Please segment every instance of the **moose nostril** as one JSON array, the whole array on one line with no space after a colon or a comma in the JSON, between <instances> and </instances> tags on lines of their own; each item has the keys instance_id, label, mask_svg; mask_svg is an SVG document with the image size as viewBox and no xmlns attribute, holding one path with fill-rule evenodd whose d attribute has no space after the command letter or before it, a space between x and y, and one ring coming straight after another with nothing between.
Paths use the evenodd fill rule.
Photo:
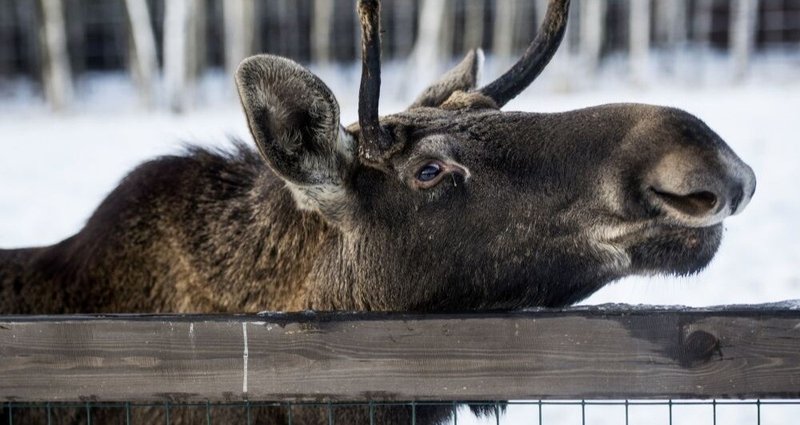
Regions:
<instances>
[{"instance_id":1,"label":"moose nostril","mask_svg":"<svg viewBox=\"0 0 800 425\"><path fill-rule=\"evenodd\" d=\"M708 215L714 211L718 204L719 200L717 196L713 193L708 191L700 191L682 195L660 191L651 187L651 191L662 201L667 205L685 214L696 217Z\"/></svg>"}]
</instances>

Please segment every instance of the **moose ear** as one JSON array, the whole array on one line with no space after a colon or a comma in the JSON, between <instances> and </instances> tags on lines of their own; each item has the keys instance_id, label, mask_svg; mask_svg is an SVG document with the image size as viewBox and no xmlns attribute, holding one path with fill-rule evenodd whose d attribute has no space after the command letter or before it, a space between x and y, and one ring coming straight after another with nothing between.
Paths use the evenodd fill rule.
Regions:
<instances>
[{"instance_id":1,"label":"moose ear","mask_svg":"<svg viewBox=\"0 0 800 425\"><path fill-rule=\"evenodd\" d=\"M422 92L408 109L419 107L437 107L441 105L456 91L468 91L475 88L483 65L483 53L481 49L474 49L469 51L463 60L457 65L446 73L437 81Z\"/></svg>"},{"instance_id":2,"label":"moose ear","mask_svg":"<svg viewBox=\"0 0 800 425\"><path fill-rule=\"evenodd\" d=\"M356 149L355 140L339 123L339 105L328 87L307 69L288 59L269 55L258 55L243 60L236 73L236 81L242 105L246 115L249 128L262 155L274 171L288 183L300 207L304 209L325 209L324 203L337 201L337 194L343 193L342 185L352 165Z\"/></svg>"}]
</instances>

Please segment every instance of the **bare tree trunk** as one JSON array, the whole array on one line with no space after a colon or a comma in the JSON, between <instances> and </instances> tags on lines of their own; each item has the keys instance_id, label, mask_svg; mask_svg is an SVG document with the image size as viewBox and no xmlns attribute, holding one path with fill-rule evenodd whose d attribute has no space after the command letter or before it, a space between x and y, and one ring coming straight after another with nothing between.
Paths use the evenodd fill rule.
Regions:
<instances>
[{"instance_id":1,"label":"bare tree trunk","mask_svg":"<svg viewBox=\"0 0 800 425\"><path fill-rule=\"evenodd\" d=\"M334 1L330 0L314 0L313 7L312 44L312 55L314 61L323 64L329 63L331 59L331 43L333 19L333 13Z\"/></svg>"},{"instance_id":2,"label":"bare tree trunk","mask_svg":"<svg viewBox=\"0 0 800 425\"><path fill-rule=\"evenodd\" d=\"M188 69L190 65L189 44L187 38L189 36L193 17L194 0L169 0L165 2L164 35L164 65L165 87L169 106L172 111L178 113L185 111L188 106L189 93L188 74Z\"/></svg>"},{"instance_id":3,"label":"bare tree trunk","mask_svg":"<svg viewBox=\"0 0 800 425\"><path fill-rule=\"evenodd\" d=\"M535 33L534 28L531 24L531 17L534 6L527 0L515 0L513 20L513 28L511 40L511 54L513 58L517 58L532 39Z\"/></svg>"},{"instance_id":4,"label":"bare tree trunk","mask_svg":"<svg viewBox=\"0 0 800 425\"><path fill-rule=\"evenodd\" d=\"M205 0L194 0L193 11L193 17L190 22L190 28L189 32L190 36L188 44L189 58L189 81L193 84L203 73L207 65L207 35L207 8Z\"/></svg>"},{"instance_id":5,"label":"bare tree trunk","mask_svg":"<svg viewBox=\"0 0 800 425\"><path fill-rule=\"evenodd\" d=\"M443 36L443 27L445 18L446 2L439 0L422 0L419 12L419 27L417 39L412 55L412 60L415 70L414 74L417 82L426 83L430 81L438 75L441 65L443 61L441 49L441 43L437 42Z\"/></svg>"},{"instance_id":6,"label":"bare tree trunk","mask_svg":"<svg viewBox=\"0 0 800 425\"><path fill-rule=\"evenodd\" d=\"M254 17L255 14L253 0L225 0L223 3L223 15L225 40L224 44L225 48L225 68L227 75L233 76L240 62L245 58L252 53L253 45L255 21Z\"/></svg>"},{"instance_id":7,"label":"bare tree trunk","mask_svg":"<svg viewBox=\"0 0 800 425\"><path fill-rule=\"evenodd\" d=\"M299 25L298 18L298 4L297 0L277 0L277 10L280 24L280 54L289 57L297 59L299 57L300 47Z\"/></svg>"},{"instance_id":8,"label":"bare tree trunk","mask_svg":"<svg viewBox=\"0 0 800 425\"><path fill-rule=\"evenodd\" d=\"M667 49L672 50L686 42L687 31L686 24L686 0L656 0L656 24L655 33L657 38L662 41Z\"/></svg>"},{"instance_id":9,"label":"bare tree trunk","mask_svg":"<svg viewBox=\"0 0 800 425\"><path fill-rule=\"evenodd\" d=\"M394 0L393 4L394 24L392 29L395 47L395 54L399 57L406 56L412 52L414 41L413 27L414 21L414 3L406 0Z\"/></svg>"},{"instance_id":10,"label":"bare tree trunk","mask_svg":"<svg viewBox=\"0 0 800 425\"><path fill-rule=\"evenodd\" d=\"M590 74L594 74L598 66L604 39L605 19L607 7L606 0L582 0L580 4L581 8L580 37L580 53L587 71Z\"/></svg>"},{"instance_id":11,"label":"bare tree trunk","mask_svg":"<svg viewBox=\"0 0 800 425\"><path fill-rule=\"evenodd\" d=\"M497 0L496 4L493 34L493 54L495 58L504 61L509 61L512 56L513 50L514 33L515 25L515 17L517 13L517 4L516 0Z\"/></svg>"},{"instance_id":12,"label":"bare tree trunk","mask_svg":"<svg viewBox=\"0 0 800 425\"><path fill-rule=\"evenodd\" d=\"M646 76L649 63L650 33L650 19L651 5L650 0L631 0L630 7L629 53L630 57L630 68L632 76L635 82L642 83L646 80Z\"/></svg>"},{"instance_id":13,"label":"bare tree trunk","mask_svg":"<svg viewBox=\"0 0 800 425\"><path fill-rule=\"evenodd\" d=\"M663 61L660 64L664 69L677 74L683 62L682 53L685 52L686 42L688 38L687 17L687 0L655 0L655 27L654 31L655 37L654 43L660 43L661 51L666 54Z\"/></svg>"},{"instance_id":14,"label":"bare tree trunk","mask_svg":"<svg viewBox=\"0 0 800 425\"><path fill-rule=\"evenodd\" d=\"M158 69L158 65L155 36L152 28L149 9L146 0L125 0L129 25L131 33L131 58L132 72L139 86L139 93L144 104L150 108L153 104L153 97L154 83Z\"/></svg>"},{"instance_id":15,"label":"bare tree trunk","mask_svg":"<svg viewBox=\"0 0 800 425\"><path fill-rule=\"evenodd\" d=\"M62 0L40 0L41 9L43 18L43 23L40 35L43 47L44 58L43 63L43 80L46 98L52 107L57 110L65 108L71 101L74 93L66 41L66 30Z\"/></svg>"},{"instance_id":16,"label":"bare tree trunk","mask_svg":"<svg viewBox=\"0 0 800 425\"><path fill-rule=\"evenodd\" d=\"M462 47L464 52L465 51L483 46L484 20L485 3L484 0L466 0L465 7L465 29Z\"/></svg>"},{"instance_id":17,"label":"bare tree trunk","mask_svg":"<svg viewBox=\"0 0 800 425\"><path fill-rule=\"evenodd\" d=\"M439 38L439 49L441 61L448 62L453 56L453 48L455 32L455 9L454 0L440 0L444 3L442 15L442 24L441 34Z\"/></svg>"},{"instance_id":18,"label":"bare tree trunk","mask_svg":"<svg viewBox=\"0 0 800 425\"><path fill-rule=\"evenodd\" d=\"M731 21L730 35L731 45L730 49L732 56L734 72L734 79L741 80L746 76L749 66L750 58L754 44L756 28L756 22L758 7L758 0L735 0L733 6L733 17Z\"/></svg>"},{"instance_id":19,"label":"bare tree trunk","mask_svg":"<svg viewBox=\"0 0 800 425\"><path fill-rule=\"evenodd\" d=\"M693 24L693 29L695 41L702 49L706 49L710 47L710 41L712 22L712 14L713 0L696 0L695 5Z\"/></svg>"}]
</instances>

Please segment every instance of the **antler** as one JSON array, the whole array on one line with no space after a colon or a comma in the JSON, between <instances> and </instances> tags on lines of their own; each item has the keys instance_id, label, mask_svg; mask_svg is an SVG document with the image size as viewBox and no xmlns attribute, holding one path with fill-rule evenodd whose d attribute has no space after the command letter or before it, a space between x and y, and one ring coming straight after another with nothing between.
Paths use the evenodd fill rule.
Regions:
<instances>
[{"instance_id":1,"label":"antler","mask_svg":"<svg viewBox=\"0 0 800 425\"><path fill-rule=\"evenodd\" d=\"M558 48L564 35L567 21L570 0L550 0L547 9L544 20L535 39L528 47L523 55L515 65L499 78L478 90L482 94L491 98L500 107L518 95L537 77L548 63Z\"/></svg>"},{"instance_id":2,"label":"antler","mask_svg":"<svg viewBox=\"0 0 800 425\"><path fill-rule=\"evenodd\" d=\"M391 139L380 126L378 110L380 91L380 56L381 52L380 35L380 0L359 0L357 6L362 32L362 73L359 93L358 120L360 128L360 140L359 147L361 156L368 160L378 160L391 145Z\"/></svg>"}]
</instances>

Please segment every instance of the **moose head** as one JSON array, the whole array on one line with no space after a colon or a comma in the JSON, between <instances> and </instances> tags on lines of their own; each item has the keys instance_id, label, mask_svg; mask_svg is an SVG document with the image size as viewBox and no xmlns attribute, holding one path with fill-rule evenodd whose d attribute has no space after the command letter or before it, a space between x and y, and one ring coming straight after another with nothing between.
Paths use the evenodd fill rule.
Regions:
<instances>
[{"instance_id":1,"label":"moose head","mask_svg":"<svg viewBox=\"0 0 800 425\"><path fill-rule=\"evenodd\" d=\"M249 127L262 156L290 190L298 209L319 214L335 234L326 257L316 259L314 285L327 288L311 293L310 307L415 310L505 309L532 306L561 306L581 300L610 281L632 274L691 274L708 265L720 244L724 219L743 210L755 192L755 175L717 135L697 117L678 109L640 104L610 104L561 113L502 112L501 107L527 87L549 62L565 33L569 0L550 0L540 32L511 70L484 87L475 88L482 53L475 51L428 89L405 111L381 117L378 112L380 78L379 1L361 0L357 3L362 27L362 68L358 123L341 126L337 101L323 82L304 67L281 57L261 55L244 60L235 76ZM338 306L326 296L334 288L347 292L356 303Z\"/></svg>"}]
</instances>

